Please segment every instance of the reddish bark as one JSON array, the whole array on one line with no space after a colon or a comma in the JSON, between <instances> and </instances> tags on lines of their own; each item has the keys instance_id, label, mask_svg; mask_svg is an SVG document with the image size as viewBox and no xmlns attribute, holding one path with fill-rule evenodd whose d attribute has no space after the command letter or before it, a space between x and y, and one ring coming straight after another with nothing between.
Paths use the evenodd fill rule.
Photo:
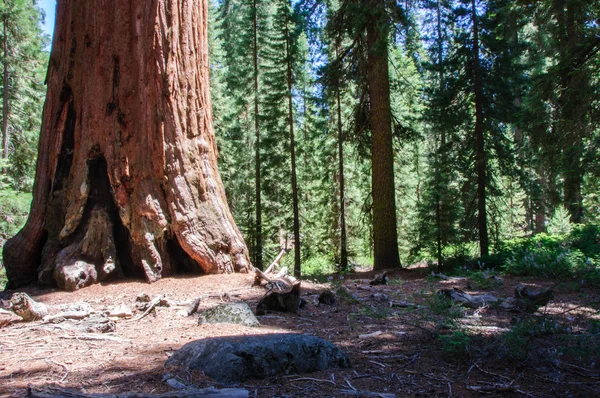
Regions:
<instances>
[{"instance_id":1,"label":"reddish bark","mask_svg":"<svg viewBox=\"0 0 600 398\"><path fill-rule=\"evenodd\" d=\"M401 267L397 239L397 218L396 214L394 172L393 168L394 158L391 126L392 120L390 98L387 32L386 27L384 2L380 0L363 0L363 5L368 12L367 16L368 72L367 77L370 103L371 137L372 186L373 202L374 269L378 270L397 267Z\"/></svg>"},{"instance_id":2,"label":"reddish bark","mask_svg":"<svg viewBox=\"0 0 600 398\"><path fill-rule=\"evenodd\" d=\"M246 246L231 216L217 167L217 153L213 131L209 83L206 0L58 0L56 26L47 80L48 88L43 117L33 201L29 219L22 231L5 245L4 256L10 288L38 280L48 283L54 280L61 288L74 289L120 275L143 275L150 282L179 270L211 273L245 271L250 267Z\"/></svg>"}]
</instances>

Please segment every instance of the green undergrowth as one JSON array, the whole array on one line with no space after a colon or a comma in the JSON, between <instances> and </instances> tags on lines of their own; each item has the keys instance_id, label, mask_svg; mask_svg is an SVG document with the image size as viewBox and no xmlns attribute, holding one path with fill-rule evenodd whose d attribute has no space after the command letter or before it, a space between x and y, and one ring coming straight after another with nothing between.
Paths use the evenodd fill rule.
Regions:
<instances>
[{"instance_id":1,"label":"green undergrowth","mask_svg":"<svg viewBox=\"0 0 600 398\"><path fill-rule=\"evenodd\" d=\"M470 256L463 251L456 250L457 255L445 260L443 272L449 275L456 275L468 277L476 289L489 289L501 284L500 274L535 277L559 281L575 280L581 284L593 286L600 286L600 225L590 223L578 225L571 225L568 229L564 228L553 234L540 233L534 236L503 241L497 245L496 249L490 256L482 257Z\"/></svg>"}]
</instances>

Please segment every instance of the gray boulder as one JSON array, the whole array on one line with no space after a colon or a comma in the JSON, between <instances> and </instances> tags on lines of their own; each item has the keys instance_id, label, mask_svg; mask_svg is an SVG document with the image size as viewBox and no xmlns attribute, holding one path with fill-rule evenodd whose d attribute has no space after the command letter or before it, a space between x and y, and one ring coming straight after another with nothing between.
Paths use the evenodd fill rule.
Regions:
<instances>
[{"instance_id":1,"label":"gray boulder","mask_svg":"<svg viewBox=\"0 0 600 398\"><path fill-rule=\"evenodd\" d=\"M261 325L248 305L242 301L238 303L229 303L223 304L210 308L203 312L201 314L199 318L199 324L206 324L227 323L238 324L250 327L255 327Z\"/></svg>"},{"instance_id":2,"label":"gray boulder","mask_svg":"<svg viewBox=\"0 0 600 398\"><path fill-rule=\"evenodd\" d=\"M304 373L324 370L331 367L337 367L346 368L350 366L349 360L342 350L330 342L313 336L297 334L271 334L267 335L233 336L209 338L188 343L179 350L167 361L167 365L175 365L190 369L203 371L208 376L220 382L227 383L239 382L252 378L260 379L283 374Z\"/></svg>"}]
</instances>

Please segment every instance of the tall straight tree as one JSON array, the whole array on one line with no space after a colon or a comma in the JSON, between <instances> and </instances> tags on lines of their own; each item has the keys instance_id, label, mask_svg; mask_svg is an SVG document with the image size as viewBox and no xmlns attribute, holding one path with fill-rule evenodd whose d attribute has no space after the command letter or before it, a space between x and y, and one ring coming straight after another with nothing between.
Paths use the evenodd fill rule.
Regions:
<instances>
[{"instance_id":1,"label":"tall straight tree","mask_svg":"<svg viewBox=\"0 0 600 398\"><path fill-rule=\"evenodd\" d=\"M485 140L483 105L483 85L481 75L480 59L479 40L479 26L476 0L472 0L471 3L473 38L473 65L475 114L475 129L474 133L475 137L476 153L477 183L478 215L478 224L480 252L481 257L489 255L489 240L487 226L486 191L487 178L486 177L486 163Z\"/></svg>"},{"instance_id":2,"label":"tall straight tree","mask_svg":"<svg viewBox=\"0 0 600 398\"><path fill-rule=\"evenodd\" d=\"M262 270L263 244L262 221L261 173L260 136L259 107L259 44L258 37L259 33L258 16L258 6L259 0L252 0L252 53L253 71L254 93L254 118L255 140L255 193L256 229L254 239L253 261L255 267Z\"/></svg>"},{"instance_id":3,"label":"tall straight tree","mask_svg":"<svg viewBox=\"0 0 600 398\"><path fill-rule=\"evenodd\" d=\"M367 80L369 99L369 112L371 127L371 148L373 211L374 269L378 270L388 268L401 267L398 250L394 176L394 158L392 140L392 129L388 56L389 29L390 25L387 14L384 0L362 0L364 12L366 13L366 32L368 67Z\"/></svg>"},{"instance_id":4,"label":"tall straight tree","mask_svg":"<svg viewBox=\"0 0 600 398\"><path fill-rule=\"evenodd\" d=\"M291 42L292 39L290 29L291 8L288 0L281 0L282 4L278 11L283 22L283 31L285 42L285 55L288 105L288 116L287 114L289 132L290 148L291 176L293 217L294 249L294 275L299 278L301 274L301 252L299 210L296 162L296 150L294 130L294 115L292 85L293 81L293 64Z\"/></svg>"},{"instance_id":5,"label":"tall straight tree","mask_svg":"<svg viewBox=\"0 0 600 398\"><path fill-rule=\"evenodd\" d=\"M62 0L57 4L56 25L48 75L48 89L43 118L32 208L26 226L4 246L4 258L10 287L17 287L37 280L71 290L80 288L120 274L144 276L149 282L181 269L209 273L245 271L250 267L247 249L230 213L218 170L209 87L207 27L208 9L206 0L189 1L159 0L149 3L144 0L92 0L88 1Z\"/></svg>"}]
</instances>

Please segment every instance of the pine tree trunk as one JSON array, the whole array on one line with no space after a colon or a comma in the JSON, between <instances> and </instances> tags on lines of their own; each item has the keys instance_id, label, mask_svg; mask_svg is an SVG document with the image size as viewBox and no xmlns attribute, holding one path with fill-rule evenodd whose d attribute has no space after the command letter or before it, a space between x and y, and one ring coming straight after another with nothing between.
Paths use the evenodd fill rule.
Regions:
<instances>
[{"instance_id":1,"label":"pine tree trunk","mask_svg":"<svg viewBox=\"0 0 600 398\"><path fill-rule=\"evenodd\" d=\"M476 0L472 0L473 45L473 59L475 102L475 127L476 149L477 181L478 215L478 223L480 250L480 256L483 257L489 255L489 240L487 226L486 201L486 168L483 113L483 98L479 54L479 31L476 4Z\"/></svg>"},{"instance_id":2,"label":"pine tree trunk","mask_svg":"<svg viewBox=\"0 0 600 398\"><path fill-rule=\"evenodd\" d=\"M294 276L298 278L301 276L301 251L299 216L298 192L297 183L296 162L295 147L294 126L292 93L292 69L290 47L290 34L288 24L290 20L286 19L285 24L286 56L287 69L288 109L288 119L290 138L291 164L292 191L293 211L294 246Z\"/></svg>"},{"instance_id":3,"label":"pine tree trunk","mask_svg":"<svg viewBox=\"0 0 600 398\"><path fill-rule=\"evenodd\" d=\"M3 116L2 128L3 148L3 159L8 162L9 154L9 144L8 121L9 84L8 55L7 18L8 19L6 14L4 14L3 19Z\"/></svg>"},{"instance_id":4,"label":"pine tree trunk","mask_svg":"<svg viewBox=\"0 0 600 398\"><path fill-rule=\"evenodd\" d=\"M255 177L256 217L256 225L254 241L254 264L258 269L262 270L263 243L262 234L262 210L261 187L261 167L260 144L259 113L259 93L258 48L258 29L257 0L253 0L252 16L253 20L253 61L254 83L254 116L255 138Z\"/></svg>"},{"instance_id":5,"label":"pine tree trunk","mask_svg":"<svg viewBox=\"0 0 600 398\"><path fill-rule=\"evenodd\" d=\"M575 70L573 63L575 58L573 54L582 39L578 31L575 19L575 11L578 5L561 0L557 0L554 5L558 25L559 35L560 94L558 100L559 117L558 122L558 127L563 136L562 161L562 172L564 180L564 204L570 215L570 222L580 224L583 220L583 199L581 191L584 171L581 162L583 154L582 127L584 115L579 113L581 106L576 99L579 95L579 89L584 85L582 77L583 72Z\"/></svg>"},{"instance_id":6,"label":"pine tree trunk","mask_svg":"<svg viewBox=\"0 0 600 398\"><path fill-rule=\"evenodd\" d=\"M374 252L374 270L389 268L400 267L400 263L397 239L397 222L395 200L395 190L393 165L394 161L391 128L391 116L387 35L387 30L382 28L386 25L384 2L380 0L363 0L367 16L368 73L367 77L370 103L371 132L372 137L371 148L372 176Z\"/></svg>"},{"instance_id":7,"label":"pine tree trunk","mask_svg":"<svg viewBox=\"0 0 600 398\"><path fill-rule=\"evenodd\" d=\"M340 270L344 271L348 270L347 236L346 229L345 204L345 180L344 173L343 134L340 90L338 85L336 91L337 113L338 145L338 159L339 181L339 188L340 192L339 196L340 216Z\"/></svg>"},{"instance_id":8,"label":"pine tree trunk","mask_svg":"<svg viewBox=\"0 0 600 398\"><path fill-rule=\"evenodd\" d=\"M440 142L438 150L436 154L435 163L436 168L435 172L436 202L436 234L438 273L442 273L443 268L442 243L442 234L443 230L442 221L442 210L444 198L441 193L442 189L441 178L442 169L446 164L446 133L443 127L440 132ZM438 57L437 61L439 85L440 92L444 89L445 85L444 76L443 53L443 44L441 14L441 0L437 0L436 8Z\"/></svg>"},{"instance_id":9,"label":"pine tree trunk","mask_svg":"<svg viewBox=\"0 0 600 398\"><path fill-rule=\"evenodd\" d=\"M58 0L56 26L47 80L48 88L42 123L32 209L25 227L4 246L4 258L10 287L14 288L37 280L71 290L120 275L143 276L150 282L180 270L209 273L245 271L250 267L246 246L231 216L217 167L217 153L213 131L209 83L207 28L208 9L206 0L187 1L163 0Z\"/></svg>"}]
</instances>

